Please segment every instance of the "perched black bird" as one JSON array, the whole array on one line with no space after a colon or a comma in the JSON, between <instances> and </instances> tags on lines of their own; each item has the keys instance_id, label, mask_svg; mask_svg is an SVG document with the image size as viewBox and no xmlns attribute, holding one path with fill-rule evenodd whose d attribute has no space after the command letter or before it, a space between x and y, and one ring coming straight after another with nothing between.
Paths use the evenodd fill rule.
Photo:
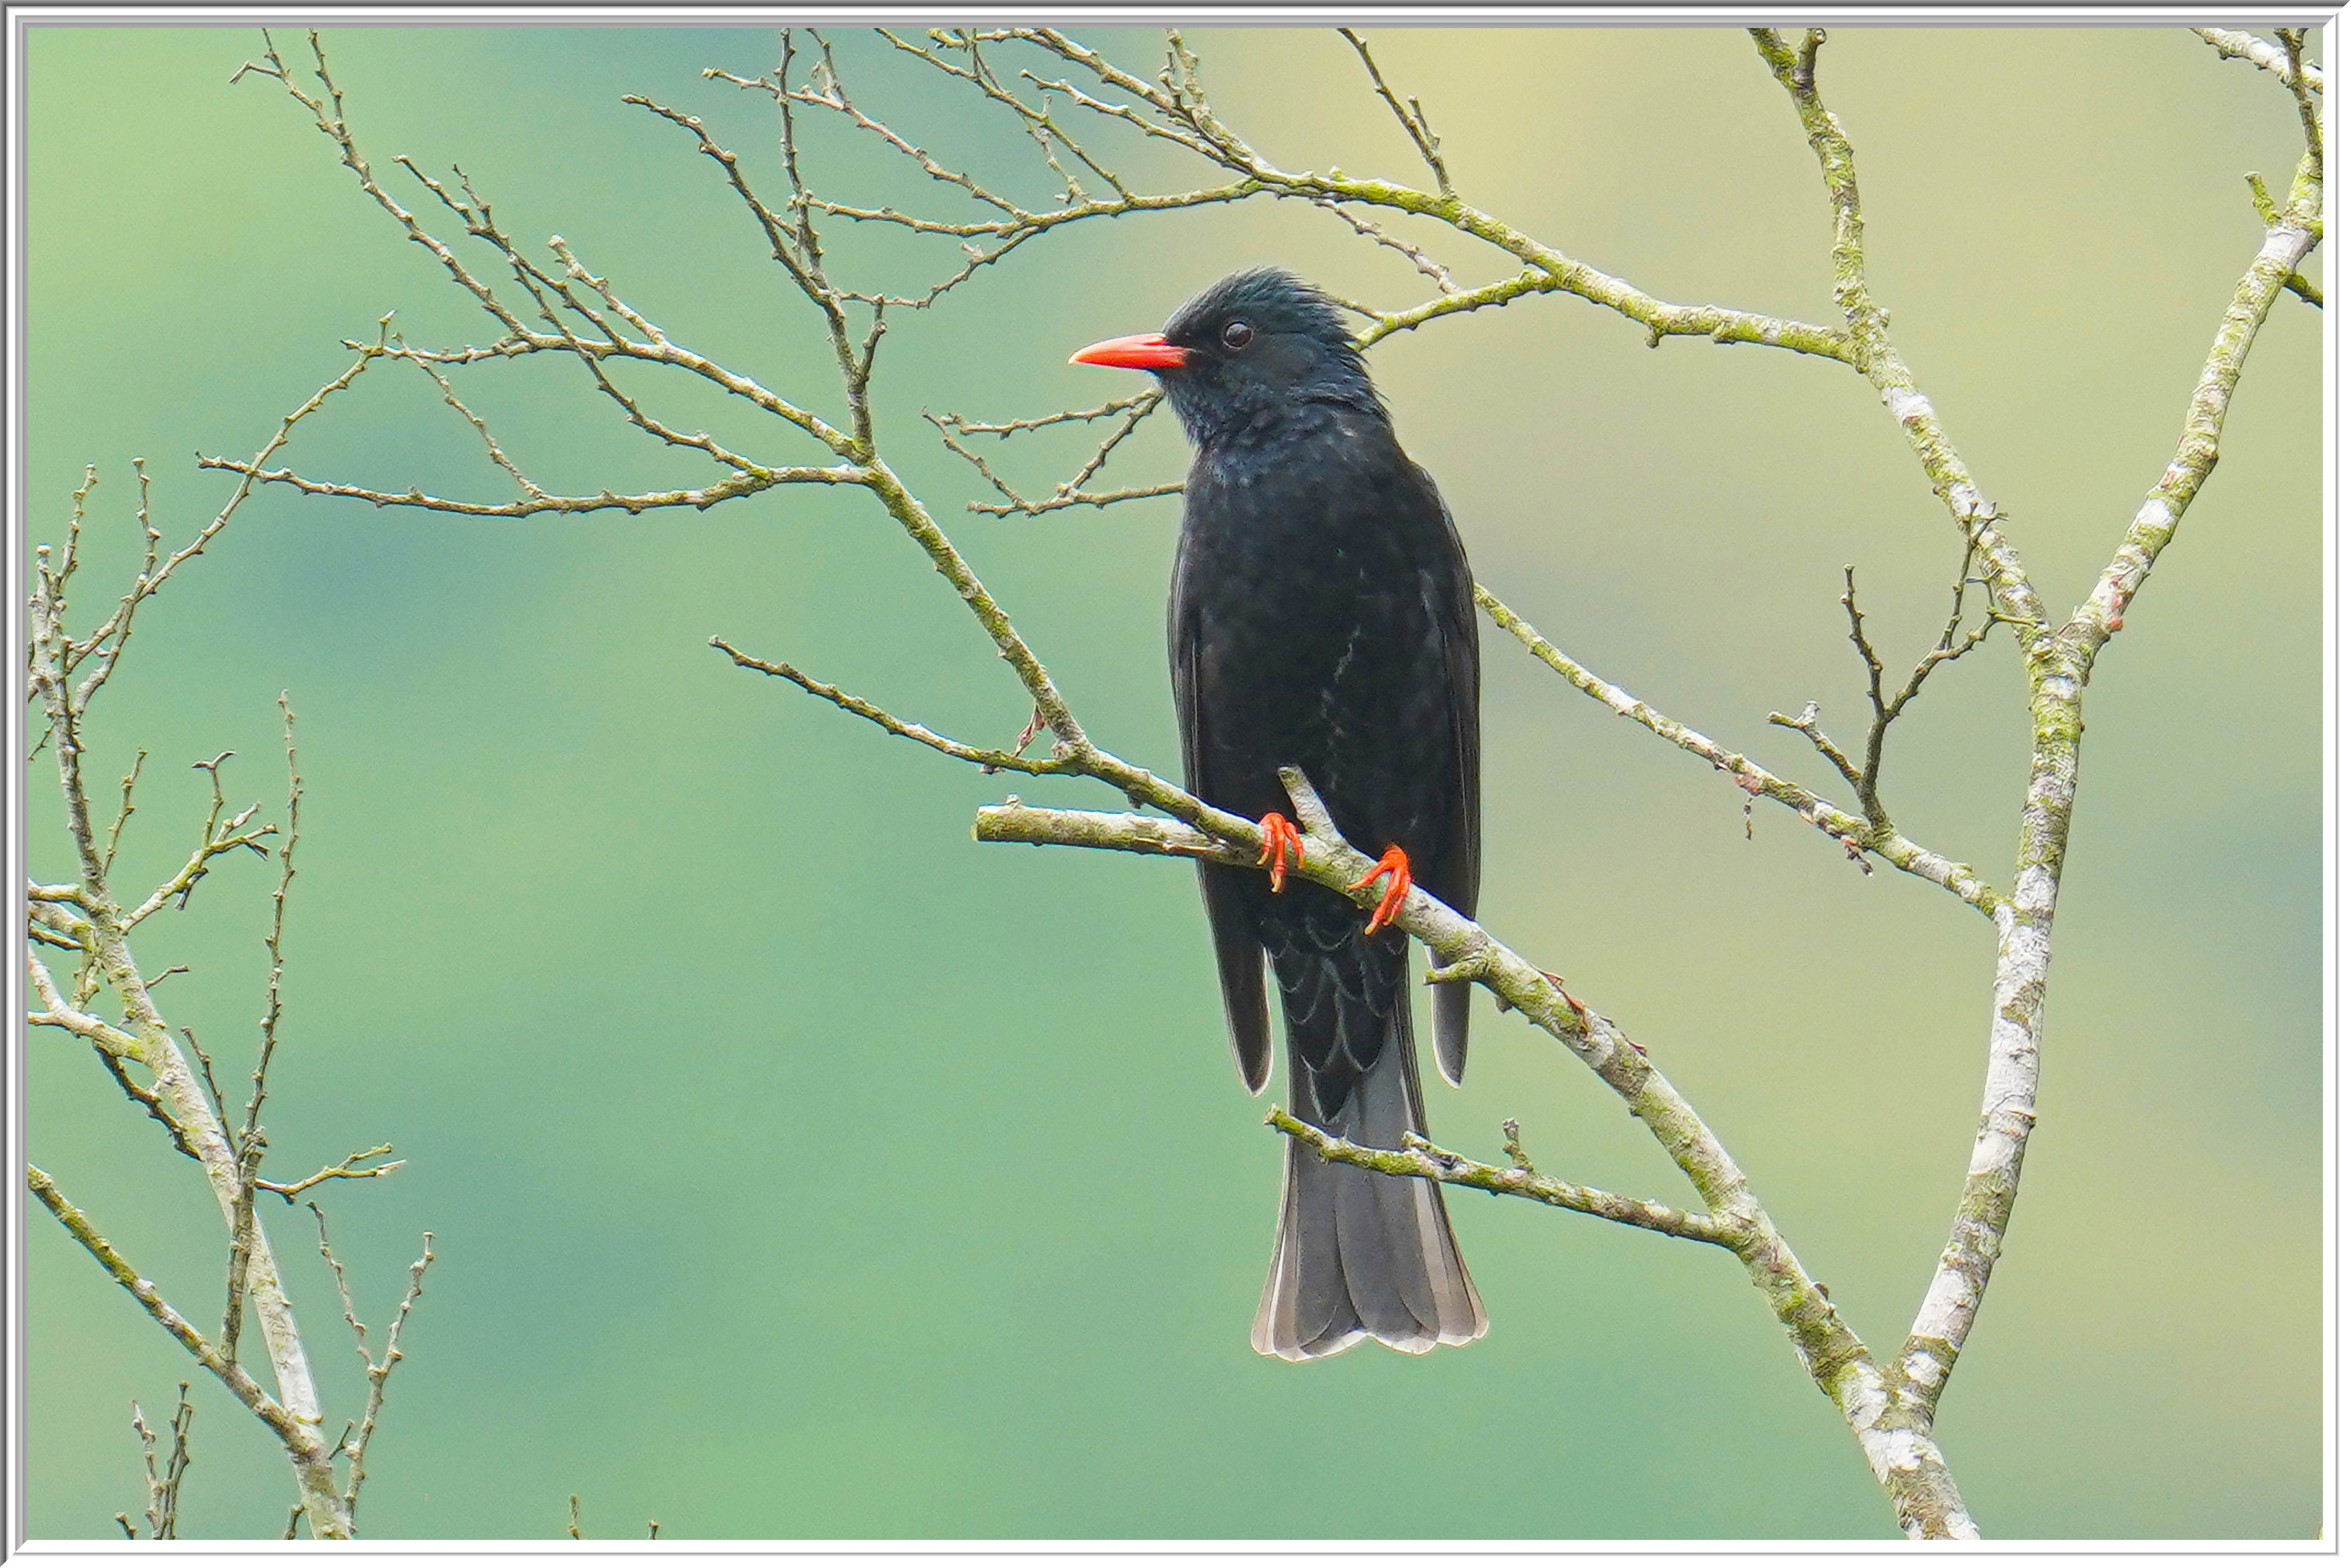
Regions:
<instances>
[{"instance_id":1,"label":"perched black bird","mask_svg":"<svg viewBox=\"0 0 2351 1568\"><path fill-rule=\"evenodd\" d=\"M1113 340L1081 350L1072 360L1155 371L1195 445L1169 608L1169 653L1189 790L1219 808L1259 821L1269 836L1268 875L1209 862L1198 867L1237 1061L1251 1092L1263 1089L1270 1064L1263 972L1270 958L1288 1031L1292 1107L1301 1118L1362 1145L1392 1149L1426 1128L1413 1039L1406 938L1388 924L1414 882L1466 915L1475 912L1479 857L1479 666L1470 572L1447 509L1430 477L1406 456L1337 310L1326 297L1285 271L1261 267L1228 277L1180 308L1162 333ZM1287 1147L1276 1249L1251 1338L1259 1352L1297 1361L1343 1350L1366 1334L1411 1354L1479 1338L1488 1324L1435 1185L1330 1163L1293 1141ZM1363 885L1387 879L1370 924L1341 895L1309 882L1283 888L1298 839L1277 768L1302 768L1349 841L1385 854ZM1457 1084L1466 1061L1468 992L1457 981L1436 989L1436 1061Z\"/></svg>"}]
</instances>

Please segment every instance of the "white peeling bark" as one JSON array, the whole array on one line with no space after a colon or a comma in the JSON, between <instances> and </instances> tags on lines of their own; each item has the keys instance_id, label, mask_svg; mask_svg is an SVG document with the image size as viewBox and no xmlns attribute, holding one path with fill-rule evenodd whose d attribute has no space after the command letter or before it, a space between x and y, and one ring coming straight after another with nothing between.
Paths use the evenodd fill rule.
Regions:
<instances>
[{"instance_id":1,"label":"white peeling bark","mask_svg":"<svg viewBox=\"0 0 2351 1568\"><path fill-rule=\"evenodd\" d=\"M1988 1064L1978 1127L1950 1234L1895 1368L1897 1398L1922 1429L1930 1429L1936 1406L1972 1326L2011 1217L2036 1110L2044 992L2050 966L2052 933L2079 770L2085 690L2097 654L2124 626L2124 614L2219 458L2220 431L2231 394L2262 323L2293 270L2315 243L2317 185L2315 163L2306 158L2287 210L2271 229L2236 289L2196 385L2175 455L2129 524L2114 557L2053 642L2034 659L2034 745L2021 823L2016 877L2010 903L1994 912L1998 938Z\"/></svg>"}]
</instances>

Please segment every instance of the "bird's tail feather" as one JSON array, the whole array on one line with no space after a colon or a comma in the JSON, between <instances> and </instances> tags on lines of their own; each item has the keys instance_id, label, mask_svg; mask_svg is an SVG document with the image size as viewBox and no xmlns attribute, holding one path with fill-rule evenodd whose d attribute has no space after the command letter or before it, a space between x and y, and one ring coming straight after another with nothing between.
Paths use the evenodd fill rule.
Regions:
<instances>
[{"instance_id":1,"label":"bird's tail feather","mask_svg":"<svg viewBox=\"0 0 2351 1568\"><path fill-rule=\"evenodd\" d=\"M1286 1140L1277 1243L1251 1338L1258 1352L1295 1362L1338 1353L1367 1335L1407 1354L1476 1340L1487 1331L1487 1314L1462 1261L1437 1184L1325 1161L1301 1142ZM1426 1132L1406 997L1396 997L1380 1057L1358 1079L1323 1130L1369 1147L1400 1149L1405 1131ZM1303 1113L1311 1108L1310 1070L1292 1046L1292 1096Z\"/></svg>"}]
</instances>

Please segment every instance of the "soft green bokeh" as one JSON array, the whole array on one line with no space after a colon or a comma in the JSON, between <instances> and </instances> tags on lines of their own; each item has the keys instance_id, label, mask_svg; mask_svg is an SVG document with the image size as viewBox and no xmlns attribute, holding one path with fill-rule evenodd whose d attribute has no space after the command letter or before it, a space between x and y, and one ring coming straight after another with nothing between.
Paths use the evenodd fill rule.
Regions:
<instances>
[{"instance_id":1,"label":"soft green bokeh","mask_svg":"<svg viewBox=\"0 0 2351 1568\"><path fill-rule=\"evenodd\" d=\"M122 875L160 876L183 854L205 798L187 761L228 748L238 803L282 790L274 697L290 689L307 783L272 1166L290 1176L381 1137L406 1168L328 1195L363 1318L380 1326L427 1227L438 1255L371 1463L362 1528L381 1537L542 1537L579 1494L589 1532L684 1537L1884 1537L1888 1508L1737 1267L1719 1254L1526 1204L1451 1206L1495 1324L1470 1349L1297 1367L1246 1345L1266 1256L1276 1139L1238 1090L1188 872L1163 861L976 845L970 818L1004 786L727 664L716 633L984 743L1028 716L1016 684L904 537L862 497L799 489L706 514L485 524L265 493L145 617L93 721L93 778L151 752ZM2224 462L2098 671L2056 952L2040 1130L1988 1309L1944 1406L1941 1437L1977 1517L1993 1533L2076 1537L2311 1537L2320 1525L2320 313L2279 305L2230 416ZM1487 642L1488 900L1481 913L1646 1041L1737 1154L1814 1273L1883 1354L1905 1329L1935 1260L1975 1125L1991 935L1948 897L1891 872L1867 877L1767 801L1750 840L1740 796L1497 638ZM2073 602L2161 472L2202 352L2258 237L2241 175L2290 172L2298 135L2275 80L2179 30L1842 30L1822 57L1823 88L1859 148L1874 281L1901 344L2053 602ZM1834 600L1855 565L1879 647L1906 662L1939 629L1957 555L1949 522L1867 386L1833 363L1676 340L1563 297L1455 319L1391 340L1374 357L1406 441L1450 497L1482 579L1578 657L1664 708L1798 779L1825 782L1798 737L1767 727L1809 697L1855 737L1857 668ZM95 615L133 560L129 460L148 458L167 538L183 538L228 493L190 454L250 454L381 316L420 343L486 341L496 330L354 187L275 83L228 75L260 41L246 31L35 28L29 48L31 499L35 538L59 533L85 463L100 465L79 611ZM422 211L432 202L392 164L463 162L501 224L534 243L553 232L679 339L824 408L838 400L803 312L716 172L675 129L618 101L638 90L703 115L772 195L772 117L704 66L754 75L774 64L771 33L658 29L338 29L329 37L354 127L386 184ZM1349 292L1400 304L1427 284L1324 214L1271 203L1078 227L900 318L885 350L881 417L892 457L954 531L1103 743L1141 763L1175 765L1159 638L1176 504L1004 521L965 516L971 473L940 452L919 411L1033 414L1131 390L1133 379L1062 364L1076 345L1155 323L1222 270L1274 258ZM1825 319L1827 206L1780 89L1737 30L1467 30L1374 36L1473 200L1569 253L1669 298ZM188 1364L37 1213L29 1229L30 1527L40 1537L99 1537L141 1505L127 1401L154 1416ZM78 1046L30 1042L30 1153L200 1322L218 1310L217 1217L192 1173ZM1941 674L1896 735L1888 794L1914 836L1996 869L2013 845L2025 716L2012 647L1999 640ZM1489 1155L1506 1114L1563 1176L1683 1202L1680 1181L1619 1105L1552 1042L1483 1011L1467 1089L1432 1091L1437 1134ZM1228 121L1292 164L1420 172L1343 41L1273 29L1194 36ZM422 376L385 365L301 432L287 455L305 472L501 499L508 485ZM151 972L236 1086L247 1070L269 874L223 865L183 914L141 933ZM657 452L597 402L575 367L509 364L474 376L469 395L549 486L700 482L709 466ZM1043 202L1009 117L985 115L874 40L845 34L841 68L865 107ZM186 1533L275 1534L290 1492L265 1434L214 1386L202 1386ZM358 1372L306 1216L269 1213L337 1420L358 1409ZM811 131L820 188L954 212L868 140ZM857 275L902 288L944 270L891 234L838 232L834 256ZM812 449L639 377L652 407L776 459ZM1180 441L1164 419L1112 473L1145 483L1180 473ZM54 787L31 775L33 868L61 875ZM1071 439L987 455L1049 486L1081 448ZM1198 178L1162 150L1121 151L1149 183ZM1106 804L1104 792L1023 783L1030 800ZM1435 237L1466 277L1494 264ZM1151 36L1102 36L1147 68Z\"/></svg>"}]
</instances>

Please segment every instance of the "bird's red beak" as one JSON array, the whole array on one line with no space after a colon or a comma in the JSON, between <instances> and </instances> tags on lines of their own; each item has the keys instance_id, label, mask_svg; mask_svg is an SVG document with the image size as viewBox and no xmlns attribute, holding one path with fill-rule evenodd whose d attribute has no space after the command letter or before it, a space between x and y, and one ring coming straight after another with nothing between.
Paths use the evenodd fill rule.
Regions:
<instances>
[{"instance_id":1,"label":"bird's red beak","mask_svg":"<svg viewBox=\"0 0 2351 1568\"><path fill-rule=\"evenodd\" d=\"M1188 362L1189 350L1168 342L1160 333L1144 333L1103 340L1083 348L1071 356L1070 362L1148 370L1179 369Z\"/></svg>"}]
</instances>

